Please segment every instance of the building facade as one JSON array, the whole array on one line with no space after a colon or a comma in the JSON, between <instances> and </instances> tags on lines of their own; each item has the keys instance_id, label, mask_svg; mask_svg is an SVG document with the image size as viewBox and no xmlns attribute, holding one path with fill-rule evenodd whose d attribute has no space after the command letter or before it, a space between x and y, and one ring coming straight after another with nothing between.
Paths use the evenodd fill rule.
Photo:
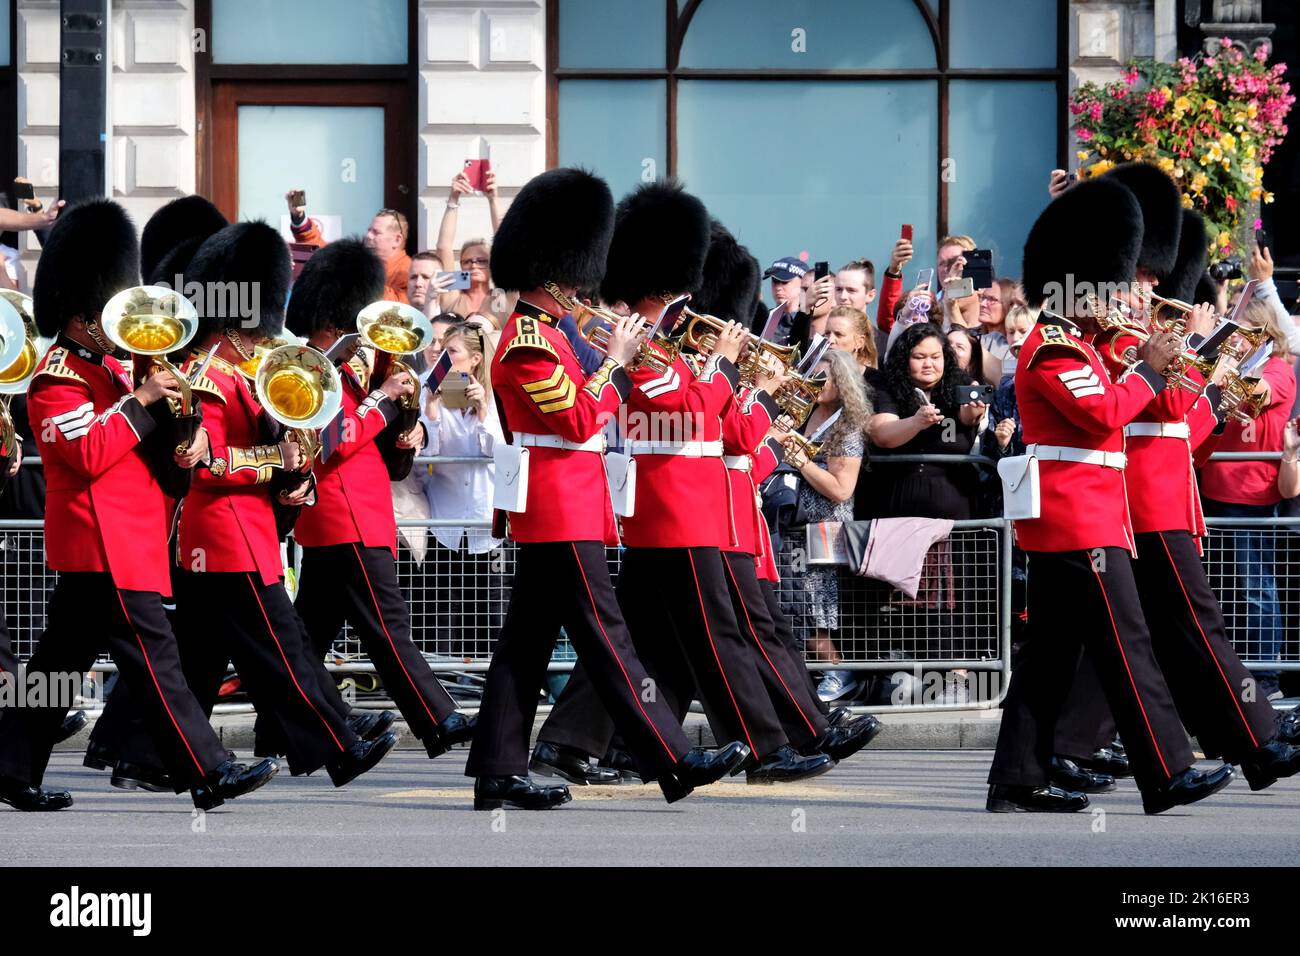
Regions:
<instances>
[{"instance_id":1,"label":"building facade","mask_svg":"<svg viewBox=\"0 0 1300 956\"><path fill-rule=\"evenodd\" d=\"M1175 56L1198 38L1192 25L1226 9L1262 20L1261 4L1181 0L328 0L113 0L111 23L111 192L141 221L166 200L195 190L212 198L227 215L281 221L287 189L305 187L310 211L340 233L361 232L379 207L401 209L412 221L411 250L433 246L451 180L467 159L489 156L505 202L533 174L555 164L584 164L606 176L617 194L655 176L678 175L764 260L797 253L837 263L861 255L882 262L903 223L913 224L919 262L932 261L935 240L946 232L970 233L994 248L1002 274L1018 275L1022 239L1045 197L1047 170L1074 160L1064 101L1073 85L1113 78L1131 55ZM0 0L0 107L6 133L0 183L25 174L44 198L58 194L60 11L57 0ZM468 196L461 207L458 240L491 233L485 201ZM22 263L30 273L39 249L27 233Z\"/></svg>"}]
</instances>

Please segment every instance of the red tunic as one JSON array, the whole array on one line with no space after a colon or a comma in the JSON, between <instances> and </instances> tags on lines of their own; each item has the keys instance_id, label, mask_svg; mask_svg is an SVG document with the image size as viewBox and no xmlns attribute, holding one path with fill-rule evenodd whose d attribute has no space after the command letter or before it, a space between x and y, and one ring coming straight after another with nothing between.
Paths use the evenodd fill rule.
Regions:
<instances>
[{"instance_id":1,"label":"red tunic","mask_svg":"<svg viewBox=\"0 0 1300 956\"><path fill-rule=\"evenodd\" d=\"M1015 376L1015 388L1026 445L1040 444L1119 453L1124 451L1123 426L1134 419L1165 387L1164 379L1149 365L1141 362L1118 383L1112 381L1098 352L1079 337L1077 328L1066 320L1039 321L1022 346ZM1041 517L1014 523L1020 546L1027 551L1054 552L1105 547L1134 548L1123 471L1095 464L1040 460Z\"/></svg>"},{"instance_id":2,"label":"red tunic","mask_svg":"<svg viewBox=\"0 0 1300 956\"><path fill-rule=\"evenodd\" d=\"M251 392L247 376L227 362L215 357L205 375L194 387L203 393L204 424L211 447L211 465L195 469L193 487L183 503L179 531L181 568L194 572L259 572L264 585L272 585L283 576L283 565L269 483L282 462L278 446L261 444L260 406ZM193 359L184 366L188 373Z\"/></svg>"},{"instance_id":3,"label":"red tunic","mask_svg":"<svg viewBox=\"0 0 1300 956\"><path fill-rule=\"evenodd\" d=\"M116 588L171 595L167 542L170 506L147 461L140 442L156 426L152 414L133 397L130 375L115 358L100 356L62 337L40 361L28 391L28 411L46 477L45 546L48 566L54 571L111 573Z\"/></svg>"},{"instance_id":4,"label":"red tunic","mask_svg":"<svg viewBox=\"0 0 1300 956\"><path fill-rule=\"evenodd\" d=\"M1205 535L1205 528L1193 463L1193 451L1207 439L1218 423L1215 412L1218 402L1218 388L1210 386L1209 394L1200 394L1181 388L1166 388L1133 419L1134 423L1187 423L1190 437L1129 435L1126 439L1127 467L1124 475L1134 533L1184 530L1195 536ZM1141 343L1134 335L1120 335L1099 351L1112 378L1119 378L1127 368L1114 357ZM1188 375L1203 387L1204 379L1193 368Z\"/></svg>"},{"instance_id":5,"label":"red tunic","mask_svg":"<svg viewBox=\"0 0 1300 956\"><path fill-rule=\"evenodd\" d=\"M637 462L636 504L634 516L623 519L624 543L629 547L658 548L712 547L731 548L738 544L732 517L730 477L720 454L697 457L636 452L635 442L650 441L657 444L722 443L722 416L732 399L740 376L736 365L718 355L705 361L698 375L680 354L665 374L643 366L630 373L635 388L629 398L625 438Z\"/></svg>"},{"instance_id":6,"label":"red tunic","mask_svg":"<svg viewBox=\"0 0 1300 956\"><path fill-rule=\"evenodd\" d=\"M599 435L632 388L624 367L609 358L589 377L585 375L565 335L554 327L557 319L523 300L505 325L491 366L491 380L508 430L515 435L523 433L555 436L579 444ZM561 541L599 541L616 546L618 538L602 453L536 446L529 448L528 494L524 512L510 513L510 537L521 543Z\"/></svg>"},{"instance_id":7,"label":"red tunic","mask_svg":"<svg viewBox=\"0 0 1300 956\"><path fill-rule=\"evenodd\" d=\"M295 541L307 548L359 542L364 547L385 547L396 556L396 526L389 478L386 465L375 439L397 416L397 405L380 390L367 394L350 365L340 369L342 388L343 439L328 459L315 465L316 487L314 506L302 509L294 528Z\"/></svg>"},{"instance_id":8,"label":"red tunic","mask_svg":"<svg viewBox=\"0 0 1300 956\"><path fill-rule=\"evenodd\" d=\"M753 453L753 465L750 475L756 489L784 460L784 449L775 438L769 438ZM771 541L769 527L764 517L760 513L759 535L761 554L756 556L757 574L760 580L767 580L774 583L780 580L779 573Z\"/></svg>"},{"instance_id":9,"label":"red tunic","mask_svg":"<svg viewBox=\"0 0 1300 956\"><path fill-rule=\"evenodd\" d=\"M748 468L728 468L736 543L724 546L723 550L744 552L755 556L760 566L771 559L766 523L758 494L758 481L753 474L754 460L764 436L780 413L780 409L768 391L753 388L729 404L723 419L723 449L726 456L747 458Z\"/></svg>"}]
</instances>

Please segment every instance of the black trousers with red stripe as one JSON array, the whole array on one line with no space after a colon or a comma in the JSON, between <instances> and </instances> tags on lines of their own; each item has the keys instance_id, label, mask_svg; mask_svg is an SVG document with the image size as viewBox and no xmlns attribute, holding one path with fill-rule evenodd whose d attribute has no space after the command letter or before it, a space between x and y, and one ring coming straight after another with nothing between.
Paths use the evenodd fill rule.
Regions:
<instances>
[{"instance_id":1,"label":"black trousers with red stripe","mask_svg":"<svg viewBox=\"0 0 1300 956\"><path fill-rule=\"evenodd\" d=\"M467 777L527 774L529 738L552 650L562 626L579 654L605 712L611 715L640 765L656 772L671 768L691 747L673 712L653 689L635 650L612 586L603 543L595 541L520 544L509 608L487 676L483 699L466 769Z\"/></svg>"},{"instance_id":2,"label":"black trousers with red stripe","mask_svg":"<svg viewBox=\"0 0 1300 956\"><path fill-rule=\"evenodd\" d=\"M387 548L367 548L356 543L303 549L297 608L312 644L313 661L322 661L346 622L350 624L412 732L419 740L433 739L435 728L457 708L411 639L410 612L398 583L394 556Z\"/></svg>"},{"instance_id":3,"label":"black trousers with red stripe","mask_svg":"<svg viewBox=\"0 0 1300 956\"><path fill-rule=\"evenodd\" d=\"M47 609L48 625L27 667L27 675L44 674L51 689L60 682L49 675L72 675L78 690L81 676L104 649L109 651L118 667L120 685L131 688L131 697L160 759L180 791L196 784L226 759L226 751L207 719L207 714L185 681L177 640L165 615L161 596L155 592L127 591L116 588L109 573L65 572L60 575ZM0 775L34 785L42 780L54 742L72 702L66 699L55 706L16 709L0 720Z\"/></svg>"},{"instance_id":4,"label":"black trousers with red stripe","mask_svg":"<svg viewBox=\"0 0 1300 956\"><path fill-rule=\"evenodd\" d=\"M654 690L681 723L693 696L698 693L719 741L741 740L758 755L766 755L790 742L768 691L753 638L738 624L726 562L718 548L663 549L628 548L623 556L616 595L636 648L654 684ZM539 734L539 740L573 746L598 756L606 753L614 728L593 691L581 660Z\"/></svg>"},{"instance_id":5,"label":"black trousers with red stripe","mask_svg":"<svg viewBox=\"0 0 1300 956\"><path fill-rule=\"evenodd\" d=\"M1132 566L1156 655L1186 730L1195 736L1204 754L1239 765L1246 756L1277 736L1276 716L1269 702L1256 692L1256 681L1242 663L1228 639L1222 609L1209 584L1194 538L1186 531L1141 533L1135 537L1139 556ZM1070 699L1093 697L1093 701L1082 704L1074 722L1084 725L1100 721L1103 733L1110 714L1104 702L1096 704L1096 677L1085 656Z\"/></svg>"},{"instance_id":6,"label":"black trousers with red stripe","mask_svg":"<svg viewBox=\"0 0 1300 956\"><path fill-rule=\"evenodd\" d=\"M808 696L823 716L828 716L831 709L828 703L821 700L817 695L817 685L807 667L805 655L796 638L790 619L782 610L774 582L759 578L759 584L769 615L772 619L777 639L795 668L800 674L803 682L807 689Z\"/></svg>"},{"instance_id":7,"label":"black trousers with red stripe","mask_svg":"<svg viewBox=\"0 0 1300 956\"><path fill-rule=\"evenodd\" d=\"M1142 611L1129 553L1114 547L1053 553L1029 552L1028 635L1004 701L1001 728L989 778L991 784L1046 786L1060 711L1086 646L1127 749L1135 780L1141 789L1151 789L1191 766L1193 754L1157 660Z\"/></svg>"},{"instance_id":8,"label":"black trousers with red stripe","mask_svg":"<svg viewBox=\"0 0 1300 956\"><path fill-rule=\"evenodd\" d=\"M180 572L176 578L178 635L186 679L207 714L214 708L228 662L232 662L261 720L271 715L294 776L314 772L358 740L346 723L348 709L332 686L323 686L311 660L315 656L301 622L281 582L265 586L256 572ZM149 759L146 742L129 733L121 746L121 758L148 766L157 764ZM110 706L134 707L134 693L122 700L116 689L110 697Z\"/></svg>"}]
</instances>

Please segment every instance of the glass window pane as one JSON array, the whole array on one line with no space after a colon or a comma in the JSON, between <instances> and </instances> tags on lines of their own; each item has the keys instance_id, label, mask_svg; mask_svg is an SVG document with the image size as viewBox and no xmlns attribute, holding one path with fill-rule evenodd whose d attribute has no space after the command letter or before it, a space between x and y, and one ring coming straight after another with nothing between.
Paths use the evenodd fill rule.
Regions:
<instances>
[{"instance_id":1,"label":"glass window pane","mask_svg":"<svg viewBox=\"0 0 1300 956\"><path fill-rule=\"evenodd\" d=\"M284 200L285 191L297 185L306 190L309 216L325 219L327 239L336 224L341 224L340 235L364 234L376 211L384 207L384 110L379 107L241 106L238 111L239 218L262 218L278 229L287 213Z\"/></svg>"},{"instance_id":2,"label":"glass window pane","mask_svg":"<svg viewBox=\"0 0 1300 956\"><path fill-rule=\"evenodd\" d=\"M657 80L622 80L616 81L562 80L559 91L559 165L580 165L593 170L607 179L616 199L644 179L652 180L666 174L666 82Z\"/></svg>"},{"instance_id":3,"label":"glass window pane","mask_svg":"<svg viewBox=\"0 0 1300 956\"><path fill-rule=\"evenodd\" d=\"M9 66L11 62L11 47L12 39L10 29L10 7L12 0L0 0L0 66Z\"/></svg>"},{"instance_id":4,"label":"glass window pane","mask_svg":"<svg viewBox=\"0 0 1300 956\"><path fill-rule=\"evenodd\" d=\"M937 63L932 38L913 0L872 0L868 16L861 0L705 0L692 19L683 44L680 63L684 67L713 68L747 68L769 70L851 68L935 68Z\"/></svg>"},{"instance_id":5,"label":"glass window pane","mask_svg":"<svg viewBox=\"0 0 1300 956\"><path fill-rule=\"evenodd\" d=\"M1057 4L1051 0L957 0L949 5L950 66L954 68L1053 68L1057 66Z\"/></svg>"},{"instance_id":6,"label":"glass window pane","mask_svg":"<svg viewBox=\"0 0 1300 956\"><path fill-rule=\"evenodd\" d=\"M363 4L352 0L250 0L213 0L212 53L214 63L351 64L404 64L408 62L407 7L405 0L369 0Z\"/></svg>"},{"instance_id":7,"label":"glass window pane","mask_svg":"<svg viewBox=\"0 0 1300 956\"><path fill-rule=\"evenodd\" d=\"M559 0L559 62L562 67L615 68L664 68L666 64L666 8L662 0Z\"/></svg>"},{"instance_id":8,"label":"glass window pane","mask_svg":"<svg viewBox=\"0 0 1300 956\"><path fill-rule=\"evenodd\" d=\"M971 235L980 246L994 250L994 269L999 276L1020 278L1024 242L1032 223L1047 202L1046 185L1049 171L1057 164L1057 96L1052 82L952 81L950 88L949 136L952 180L948 185L949 227L955 233Z\"/></svg>"},{"instance_id":9,"label":"glass window pane","mask_svg":"<svg viewBox=\"0 0 1300 956\"><path fill-rule=\"evenodd\" d=\"M882 274L902 223L913 224L916 256L906 278L914 278L916 266L933 264L937 192L937 89L934 81L756 82L681 80L678 95L678 170L684 182L766 267L775 258L808 252L808 261L828 260L833 269L859 255L871 259ZM781 116L799 116L797 129ZM764 283L764 297L770 301L770 285ZM833 141L822 133L834 129Z\"/></svg>"}]
</instances>

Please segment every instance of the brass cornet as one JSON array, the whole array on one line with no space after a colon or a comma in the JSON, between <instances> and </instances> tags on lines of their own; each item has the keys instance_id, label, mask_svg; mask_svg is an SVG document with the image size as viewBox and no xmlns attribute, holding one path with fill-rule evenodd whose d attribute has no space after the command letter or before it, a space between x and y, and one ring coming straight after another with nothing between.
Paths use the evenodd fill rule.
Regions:
<instances>
[{"instance_id":1,"label":"brass cornet","mask_svg":"<svg viewBox=\"0 0 1300 956\"><path fill-rule=\"evenodd\" d=\"M753 386L761 367L764 354L772 356L788 370L799 360L799 345L781 346L763 339L754 333L746 331L746 350L738 364L741 385ZM683 311L689 321L682 337L682 344L705 355L713 351L718 336L726 326L727 321L712 315L697 313L688 308Z\"/></svg>"},{"instance_id":2,"label":"brass cornet","mask_svg":"<svg viewBox=\"0 0 1300 956\"><path fill-rule=\"evenodd\" d=\"M607 354L611 333L611 326L624 318L614 312L586 304L568 297L553 283L546 283L544 288L560 306L571 313L582 336L586 341L603 354ZM627 367L629 371L644 367L660 374L666 374L675 362L680 352L678 343L670 339L666 333L653 341L647 340L641 344L638 354Z\"/></svg>"},{"instance_id":3,"label":"brass cornet","mask_svg":"<svg viewBox=\"0 0 1300 956\"><path fill-rule=\"evenodd\" d=\"M825 373L817 375L803 375L792 370L778 388L773 397L781 411L798 426L805 422L817 403L818 397L827 380Z\"/></svg>"},{"instance_id":4,"label":"brass cornet","mask_svg":"<svg viewBox=\"0 0 1300 956\"><path fill-rule=\"evenodd\" d=\"M1108 310L1102 310L1095 297L1089 296L1096 321L1102 333L1110 333L1097 339L1098 350L1119 364L1132 367L1138 362L1137 348L1129 346L1121 353L1115 353L1116 342L1122 335L1130 335L1144 343L1155 333L1172 333L1183 337L1185 333L1185 316L1192 308L1176 300L1161 299L1170 305L1156 316L1156 312L1152 313L1150 330L1143 326L1127 307L1113 301ZM1204 386L1187 374L1189 366L1195 368L1208 379L1214 368L1214 361L1206 359L1184 345L1182 352L1171 361L1162 374L1170 385L1199 393ZM1153 299L1161 298L1152 294Z\"/></svg>"},{"instance_id":5,"label":"brass cornet","mask_svg":"<svg viewBox=\"0 0 1300 956\"><path fill-rule=\"evenodd\" d=\"M785 461L797 468L801 468L811 460L819 453L823 443L811 440L792 429L777 439L785 450Z\"/></svg>"},{"instance_id":6,"label":"brass cornet","mask_svg":"<svg viewBox=\"0 0 1300 956\"><path fill-rule=\"evenodd\" d=\"M329 424L338 414L342 406L341 382L338 371L324 353L305 345L286 345L271 350L261 360L255 380L255 387L258 400L269 415L287 428L286 439L297 441L307 463L307 472L321 447L319 430Z\"/></svg>"},{"instance_id":7,"label":"brass cornet","mask_svg":"<svg viewBox=\"0 0 1300 956\"><path fill-rule=\"evenodd\" d=\"M104 307L99 323L105 335L112 344L134 355L150 358L149 369L171 372L182 396L179 401L168 399L173 415L184 416L194 413L192 391L186 377L164 357L181 349L193 339L198 330L198 314L193 304L182 294L164 286L139 286L126 289L114 296Z\"/></svg>"}]
</instances>

